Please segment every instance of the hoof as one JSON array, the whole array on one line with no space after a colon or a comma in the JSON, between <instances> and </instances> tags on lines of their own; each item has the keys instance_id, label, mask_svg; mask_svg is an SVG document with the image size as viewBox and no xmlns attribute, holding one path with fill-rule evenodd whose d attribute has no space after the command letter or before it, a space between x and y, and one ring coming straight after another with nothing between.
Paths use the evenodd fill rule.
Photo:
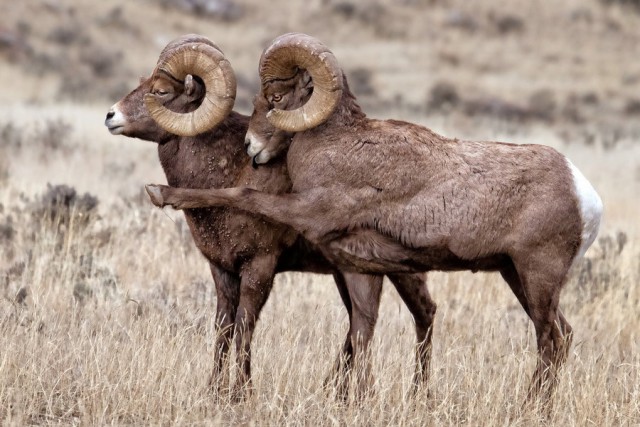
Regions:
<instances>
[{"instance_id":1,"label":"hoof","mask_svg":"<svg viewBox=\"0 0 640 427\"><path fill-rule=\"evenodd\" d=\"M163 196L159 185L145 185L145 189L150 198L151 202L156 206L161 208L165 205Z\"/></svg>"}]
</instances>

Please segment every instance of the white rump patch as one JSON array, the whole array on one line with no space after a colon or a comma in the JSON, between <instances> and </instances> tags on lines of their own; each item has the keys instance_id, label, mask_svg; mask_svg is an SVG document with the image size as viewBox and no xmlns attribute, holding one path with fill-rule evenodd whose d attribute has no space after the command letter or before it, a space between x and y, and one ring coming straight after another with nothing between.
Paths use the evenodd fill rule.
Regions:
<instances>
[{"instance_id":1,"label":"white rump patch","mask_svg":"<svg viewBox=\"0 0 640 427\"><path fill-rule=\"evenodd\" d=\"M601 218L603 210L603 204L600 197L590 183L571 161L566 159L573 176L575 193L577 197L583 226L581 244L574 261L582 257L594 241L598 233Z\"/></svg>"}]
</instances>

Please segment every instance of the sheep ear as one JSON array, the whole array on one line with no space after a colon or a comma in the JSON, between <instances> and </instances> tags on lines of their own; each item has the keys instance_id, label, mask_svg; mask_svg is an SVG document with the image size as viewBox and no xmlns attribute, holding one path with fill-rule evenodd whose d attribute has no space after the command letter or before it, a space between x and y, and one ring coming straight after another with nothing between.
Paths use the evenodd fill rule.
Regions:
<instances>
[{"instance_id":1,"label":"sheep ear","mask_svg":"<svg viewBox=\"0 0 640 427\"><path fill-rule=\"evenodd\" d=\"M301 86L304 88L313 88L314 84L310 74L309 73L305 71L301 80Z\"/></svg>"},{"instance_id":2,"label":"sheep ear","mask_svg":"<svg viewBox=\"0 0 640 427\"><path fill-rule=\"evenodd\" d=\"M194 94L196 90L196 84L191 74L187 74L185 77L184 83L185 91L186 95L190 96Z\"/></svg>"}]
</instances>

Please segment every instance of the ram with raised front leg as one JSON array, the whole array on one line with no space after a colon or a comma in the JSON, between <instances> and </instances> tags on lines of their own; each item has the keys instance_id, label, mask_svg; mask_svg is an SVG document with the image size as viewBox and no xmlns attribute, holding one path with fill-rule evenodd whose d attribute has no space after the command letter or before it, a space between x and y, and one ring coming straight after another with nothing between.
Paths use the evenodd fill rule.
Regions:
<instances>
[{"instance_id":1,"label":"ram with raised front leg","mask_svg":"<svg viewBox=\"0 0 640 427\"><path fill-rule=\"evenodd\" d=\"M500 272L535 326L539 357L529 390L529 397L549 397L557 379L557 370L566 358L571 341L571 328L559 308L559 296L572 265L584 254L597 235L603 208L600 197L579 170L564 156L548 146L466 141L444 137L425 127L401 121L368 119L358 106L334 54L316 38L294 32L276 38L261 57L259 70L262 86L256 98L246 142L256 164L266 163L285 153L292 184L291 194L272 195L244 187L204 191L155 186L147 188L155 204L178 207L229 206L249 210L290 226L312 241L332 262L344 271L380 274L463 270Z\"/></svg>"}]
</instances>

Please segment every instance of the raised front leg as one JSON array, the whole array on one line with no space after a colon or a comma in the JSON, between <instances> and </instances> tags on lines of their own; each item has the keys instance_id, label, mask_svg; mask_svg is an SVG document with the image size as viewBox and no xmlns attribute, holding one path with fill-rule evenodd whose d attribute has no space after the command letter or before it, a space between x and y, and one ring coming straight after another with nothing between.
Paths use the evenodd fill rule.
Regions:
<instances>
[{"instance_id":1,"label":"raised front leg","mask_svg":"<svg viewBox=\"0 0 640 427\"><path fill-rule=\"evenodd\" d=\"M328 191L322 188L311 190L303 194L298 193L270 194L244 187L217 189L196 189L178 188L161 185L145 185L146 190L152 202L158 207L171 206L175 209L184 209L223 206L231 207L262 215L275 222L288 225L311 241L314 242L334 230L347 227L350 219L359 206L357 197L342 198L338 201L332 191Z\"/></svg>"},{"instance_id":2,"label":"raised front leg","mask_svg":"<svg viewBox=\"0 0 640 427\"><path fill-rule=\"evenodd\" d=\"M240 278L211 263L209 264L216 289L217 300L215 324L216 328L216 338L214 348L214 360L213 371L210 380L210 387L219 393L229 389L228 352L234 331L234 323L239 302L240 288Z\"/></svg>"},{"instance_id":3,"label":"raised front leg","mask_svg":"<svg viewBox=\"0 0 640 427\"><path fill-rule=\"evenodd\" d=\"M416 368L413 381L413 387L414 393L419 387L427 385L429 376L432 350L432 341L433 323L435 316L437 306L430 296L426 282L426 274L422 273L415 274L393 274L387 275L414 318L415 324L417 341L416 350Z\"/></svg>"},{"instance_id":4,"label":"raised front leg","mask_svg":"<svg viewBox=\"0 0 640 427\"><path fill-rule=\"evenodd\" d=\"M243 267L241 275L240 299L235 321L235 335L237 365L238 369L232 397L235 401L239 401L250 395L252 390L251 375L251 341L259 315L267 300L272 288L278 256L272 254L254 258Z\"/></svg>"}]
</instances>

